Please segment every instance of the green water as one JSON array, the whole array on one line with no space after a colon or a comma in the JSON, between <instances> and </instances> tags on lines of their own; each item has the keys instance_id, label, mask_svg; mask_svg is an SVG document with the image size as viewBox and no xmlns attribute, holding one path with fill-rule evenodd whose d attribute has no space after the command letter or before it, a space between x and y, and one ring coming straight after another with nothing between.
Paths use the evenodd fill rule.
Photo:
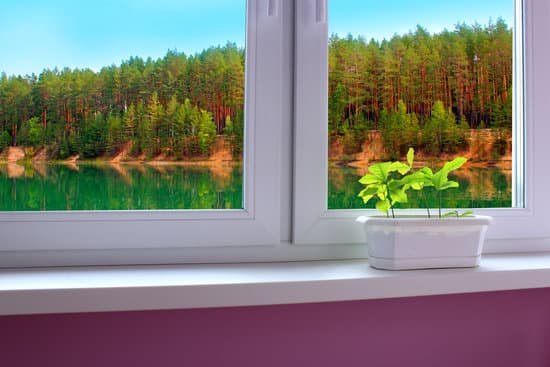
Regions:
<instances>
[{"instance_id":1,"label":"green water","mask_svg":"<svg viewBox=\"0 0 550 367\"><path fill-rule=\"evenodd\" d=\"M511 171L504 171L494 168L464 168L455 175L449 175L449 177L459 182L460 187L456 189L451 189L445 192L442 197L442 207L447 208L499 208L512 207ZM329 209L349 209L366 208L361 199L356 196L363 186L357 182L361 176L355 168L339 166L329 168L329 182L328 205ZM415 191L410 191L408 204L400 204L400 208L412 208L427 207L425 202ZM429 201L429 207L436 208L439 200L433 192L425 199ZM367 207L374 208L374 201L370 201Z\"/></svg>"},{"instance_id":2,"label":"green water","mask_svg":"<svg viewBox=\"0 0 550 367\"><path fill-rule=\"evenodd\" d=\"M208 168L171 165L156 166L138 165L80 164L76 166L57 165L27 166L23 167L15 164L7 165L0 165L0 211L72 210L125 210L168 209L241 209L243 200L242 187L242 166Z\"/></svg>"},{"instance_id":3,"label":"green water","mask_svg":"<svg viewBox=\"0 0 550 367\"><path fill-rule=\"evenodd\" d=\"M242 169L241 165L210 168L204 167L169 165L155 166L141 165L80 164L76 166L58 165L23 166L2 164L0 168L0 211L75 210L143 210L166 209L242 209L243 196ZM443 200L443 207L471 208L511 206L511 175L509 171L476 168L461 171L454 179L460 181L460 189L446 191ZM329 209L365 208L356 194L362 187L357 181L360 176L357 170L349 167L332 167L329 171ZM408 207L424 207L425 203L412 191ZM437 207L437 198L431 197L430 206Z\"/></svg>"}]
</instances>

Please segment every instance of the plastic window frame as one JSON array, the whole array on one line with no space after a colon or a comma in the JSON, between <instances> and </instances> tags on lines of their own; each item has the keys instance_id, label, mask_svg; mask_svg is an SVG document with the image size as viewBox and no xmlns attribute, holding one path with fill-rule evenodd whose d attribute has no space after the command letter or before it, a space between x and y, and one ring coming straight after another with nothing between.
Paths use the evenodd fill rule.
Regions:
<instances>
[{"instance_id":1,"label":"plastic window frame","mask_svg":"<svg viewBox=\"0 0 550 367\"><path fill-rule=\"evenodd\" d=\"M135 256L129 255L128 251L144 254L164 249L165 255L160 256L158 262L168 262L185 261L186 256L173 251L180 249L188 249L189 253L209 247L224 248L255 246L263 247L281 241L281 184L278 179L281 169L281 148L283 113L283 68L284 26L279 2L271 0L247 0L245 102L245 155L243 164L244 210L173 210L151 211L94 211L0 212L0 266L69 265L76 264L131 263L136 262ZM98 257L89 255L102 250L106 255ZM113 253L121 254L110 260ZM57 257L47 256L54 253Z\"/></svg>"},{"instance_id":2,"label":"plastic window frame","mask_svg":"<svg viewBox=\"0 0 550 367\"><path fill-rule=\"evenodd\" d=\"M545 122L544 108L549 95L545 86L550 79L550 75L544 68L550 61L550 54L544 47L546 35L550 33L549 3L533 0L515 0L515 29L522 29L522 32L515 32L514 73L514 87L515 111L513 181L513 194L514 208L476 209L477 214L493 216L496 220L487 233L490 241L489 251L521 251L530 246L509 245L513 239L533 240L533 248L550 250L550 229L546 224L546 208L550 207L550 175L544 175L547 164L545 157L550 154L550 146L545 140L550 134L550 127ZM296 245L311 245L321 243L338 244L343 247L364 242L364 234L361 227L352 220L361 215L374 215L376 210L327 210L328 182L328 112L328 26L326 19L327 0L305 0L296 3L296 12L295 133L294 219L293 240ZM417 214L419 210L401 210L402 214ZM525 240L514 242L525 244Z\"/></svg>"}]
</instances>

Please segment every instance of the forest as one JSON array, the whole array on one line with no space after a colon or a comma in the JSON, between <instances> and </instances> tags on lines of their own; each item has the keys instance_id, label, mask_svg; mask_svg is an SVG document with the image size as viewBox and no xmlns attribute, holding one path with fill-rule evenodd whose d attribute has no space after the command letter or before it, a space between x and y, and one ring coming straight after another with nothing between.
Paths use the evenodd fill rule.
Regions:
<instances>
[{"instance_id":1,"label":"forest","mask_svg":"<svg viewBox=\"0 0 550 367\"><path fill-rule=\"evenodd\" d=\"M185 159L208 155L217 137L224 134L236 159L241 156L243 143L245 51L233 43L212 47L193 55L170 51L160 59L132 57L118 65L107 66L96 72L89 69L45 69L40 74L7 76L4 72L0 77L0 151L9 146L46 148L51 159L62 159L75 155L86 159L113 155L125 147L131 147L131 154L136 157L150 158L161 155L175 159ZM414 31L382 41L360 37L331 35L329 42L329 139L340 138L344 143L344 150L350 153L360 149L368 131L380 131L388 157L399 155L411 146L433 155L456 152L468 145L467 134L473 129L492 129L498 133L496 148L500 151L511 133L512 117L513 31L502 19L484 26L459 24L453 29L431 34L419 25Z\"/></svg>"},{"instance_id":2,"label":"forest","mask_svg":"<svg viewBox=\"0 0 550 367\"><path fill-rule=\"evenodd\" d=\"M62 159L77 154L84 158L94 158L113 154L130 142L134 156L153 157L162 153L179 159L207 154L218 134L225 134L230 138L235 155L239 154L242 143L244 92L244 50L233 44L228 44L222 47L213 47L191 56L170 50L163 58L155 60L133 57L118 66L112 65L95 72L89 69L44 70L40 75L7 77L4 73L0 79L0 149L9 146L47 147L51 156Z\"/></svg>"},{"instance_id":3,"label":"forest","mask_svg":"<svg viewBox=\"0 0 550 367\"><path fill-rule=\"evenodd\" d=\"M470 129L492 129L497 133L496 153L503 153L507 136L511 135L512 117L513 31L501 18L494 24L490 23L486 26L458 24L453 31L445 30L437 34L431 34L419 26L412 32L380 42L360 38L331 36L329 51L329 129L331 137L342 136L347 151L352 152L360 148L366 131L374 129L381 132L387 154L392 157L405 153L409 146L418 148L432 155L443 153L455 153L467 145L466 137Z\"/></svg>"}]
</instances>

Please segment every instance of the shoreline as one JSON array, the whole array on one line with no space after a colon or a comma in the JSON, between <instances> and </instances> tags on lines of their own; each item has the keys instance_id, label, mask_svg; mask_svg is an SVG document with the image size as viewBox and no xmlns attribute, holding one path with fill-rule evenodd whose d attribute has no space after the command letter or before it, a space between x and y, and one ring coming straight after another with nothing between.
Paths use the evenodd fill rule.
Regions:
<instances>
[{"instance_id":1,"label":"shoreline","mask_svg":"<svg viewBox=\"0 0 550 367\"><path fill-rule=\"evenodd\" d=\"M101 160L43 160L23 159L15 161L9 160L1 159L0 164L10 164L25 165L29 164L36 165L112 165L116 166L119 165L138 166L142 165L159 166L206 166L204 167L213 166L230 166L242 164L242 160L230 161L212 161L208 160L186 161L154 160L131 160L123 161Z\"/></svg>"},{"instance_id":2,"label":"shoreline","mask_svg":"<svg viewBox=\"0 0 550 367\"><path fill-rule=\"evenodd\" d=\"M125 166L134 167L147 166L156 167L168 166L191 167L204 167L208 168L221 167L232 167L242 165L243 160L227 161L198 160L184 161L158 160L127 160L123 161L101 160L40 160L24 159L16 161L11 161L0 158L0 165L15 165L23 167L30 165L34 166L53 165L75 166L84 165L111 166ZM503 171L512 171L512 162L508 160L498 160L496 161L470 161L465 164L463 168L497 169ZM359 170L366 170L370 164L378 162L373 160L367 162L339 160L329 160L328 168L337 168L344 167ZM431 163L443 162L444 160L433 159L429 160L416 161L414 166L427 165Z\"/></svg>"},{"instance_id":3,"label":"shoreline","mask_svg":"<svg viewBox=\"0 0 550 367\"><path fill-rule=\"evenodd\" d=\"M512 171L512 160L470 160L464 165L464 168L498 169L504 171ZM355 160L350 161L344 160L329 160L329 168L347 167L358 170L367 170L369 165L382 162L384 161L382 160L359 161ZM446 159L435 158L433 159L428 159L416 160L414 165L415 167L426 166L433 166L432 168L437 167L439 163L444 163Z\"/></svg>"}]
</instances>

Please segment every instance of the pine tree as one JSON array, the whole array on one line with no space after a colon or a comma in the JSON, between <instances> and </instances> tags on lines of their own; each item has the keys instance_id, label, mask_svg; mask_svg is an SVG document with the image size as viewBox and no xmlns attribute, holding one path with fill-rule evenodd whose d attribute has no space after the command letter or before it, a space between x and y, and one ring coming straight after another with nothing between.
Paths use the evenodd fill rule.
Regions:
<instances>
[{"instance_id":1,"label":"pine tree","mask_svg":"<svg viewBox=\"0 0 550 367\"><path fill-rule=\"evenodd\" d=\"M120 117L114 114L110 114L107 119L107 128L108 130L106 140L106 151L111 154L116 152L120 147L124 141L124 134L122 124Z\"/></svg>"},{"instance_id":2,"label":"pine tree","mask_svg":"<svg viewBox=\"0 0 550 367\"><path fill-rule=\"evenodd\" d=\"M45 138L45 130L36 117L34 117L26 121L29 127L28 134L28 143L34 147L38 147L44 144Z\"/></svg>"},{"instance_id":3,"label":"pine tree","mask_svg":"<svg viewBox=\"0 0 550 367\"><path fill-rule=\"evenodd\" d=\"M186 143L188 137L188 133L186 130L186 125L187 113L184 105L178 104L173 117L174 143L174 151L176 158L181 159L183 155L185 149Z\"/></svg>"},{"instance_id":4,"label":"pine tree","mask_svg":"<svg viewBox=\"0 0 550 367\"><path fill-rule=\"evenodd\" d=\"M153 141L151 141L152 154L159 154L161 151L161 140L164 142L166 139L161 128L164 114L163 108L159 101L157 91L153 92L148 104L147 109L147 120L151 127Z\"/></svg>"},{"instance_id":5,"label":"pine tree","mask_svg":"<svg viewBox=\"0 0 550 367\"><path fill-rule=\"evenodd\" d=\"M209 153L210 149L216 138L216 126L212 119L212 115L208 112L201 109L199 118L198 139L201 154L205 155Z\"/></svg>"},{"instance_id":6,"label":"pine tree","mask_svg":"<svg viewBox=\"0 0 550 367\"><path fill-rule=\"evenodd\" d=\"M456 122L454 114L450 111L446 110L442 101L436 101L433 106L432 109L431 117L426 124L423 131L423 138L424 144L430 153L437 155L447 150L452 149L452 141L454 133L456 129Z\"/></svg>"},{"instance_id":7,"label":"pine tree","mask_svg":"<svg viewBox=\"0 0 550 367\"><path fill-rule=\"evenodd\" d=\"M100 156L106 152L106 125L104 117L101 113L97 113L96 115L84 122L83 130L81 134L80 145L80 155L85 158L92 158Z\"/></svg>"},{"instance_id":8,"label":"pine tree","mask_svg":"<svg viewBox=\"0 0 550 367\"><path fill-rule=\"evenodd\" d=\"M135 108L132 103L128 108L125 114L124 114L122 127L123 131L124 138L124 142L133 141L135 137L136 115Z\"/></svg>"},{"instance_id":9,"label":"pine tree","mask_svg":"<svg viewBox=\"0 0 550 367\"><path fill-rule=\"evenodd\" d=\"M153 142L154 134L153 127L145 106L142 102L139 102L136 109L136 119L137 123L136 132L136 145L135 152L143 154L148 157L152 156L154 152L154 146Z\"/></svg>"},{"instance_id":10,"label":"pine tree","mask_svg":"<svg viewBox=\"0 0 550 367\"><path fill-rule=\"evenodd\" d=\"M174 152L176 139L177 135L175 134L180 133L178 127L177 114L179 109L179 105L175 96L172 96L166 108L162 121L159 134L161 138L161 147L169 149L170 152Z\"/></svg>"}]
</instances>

